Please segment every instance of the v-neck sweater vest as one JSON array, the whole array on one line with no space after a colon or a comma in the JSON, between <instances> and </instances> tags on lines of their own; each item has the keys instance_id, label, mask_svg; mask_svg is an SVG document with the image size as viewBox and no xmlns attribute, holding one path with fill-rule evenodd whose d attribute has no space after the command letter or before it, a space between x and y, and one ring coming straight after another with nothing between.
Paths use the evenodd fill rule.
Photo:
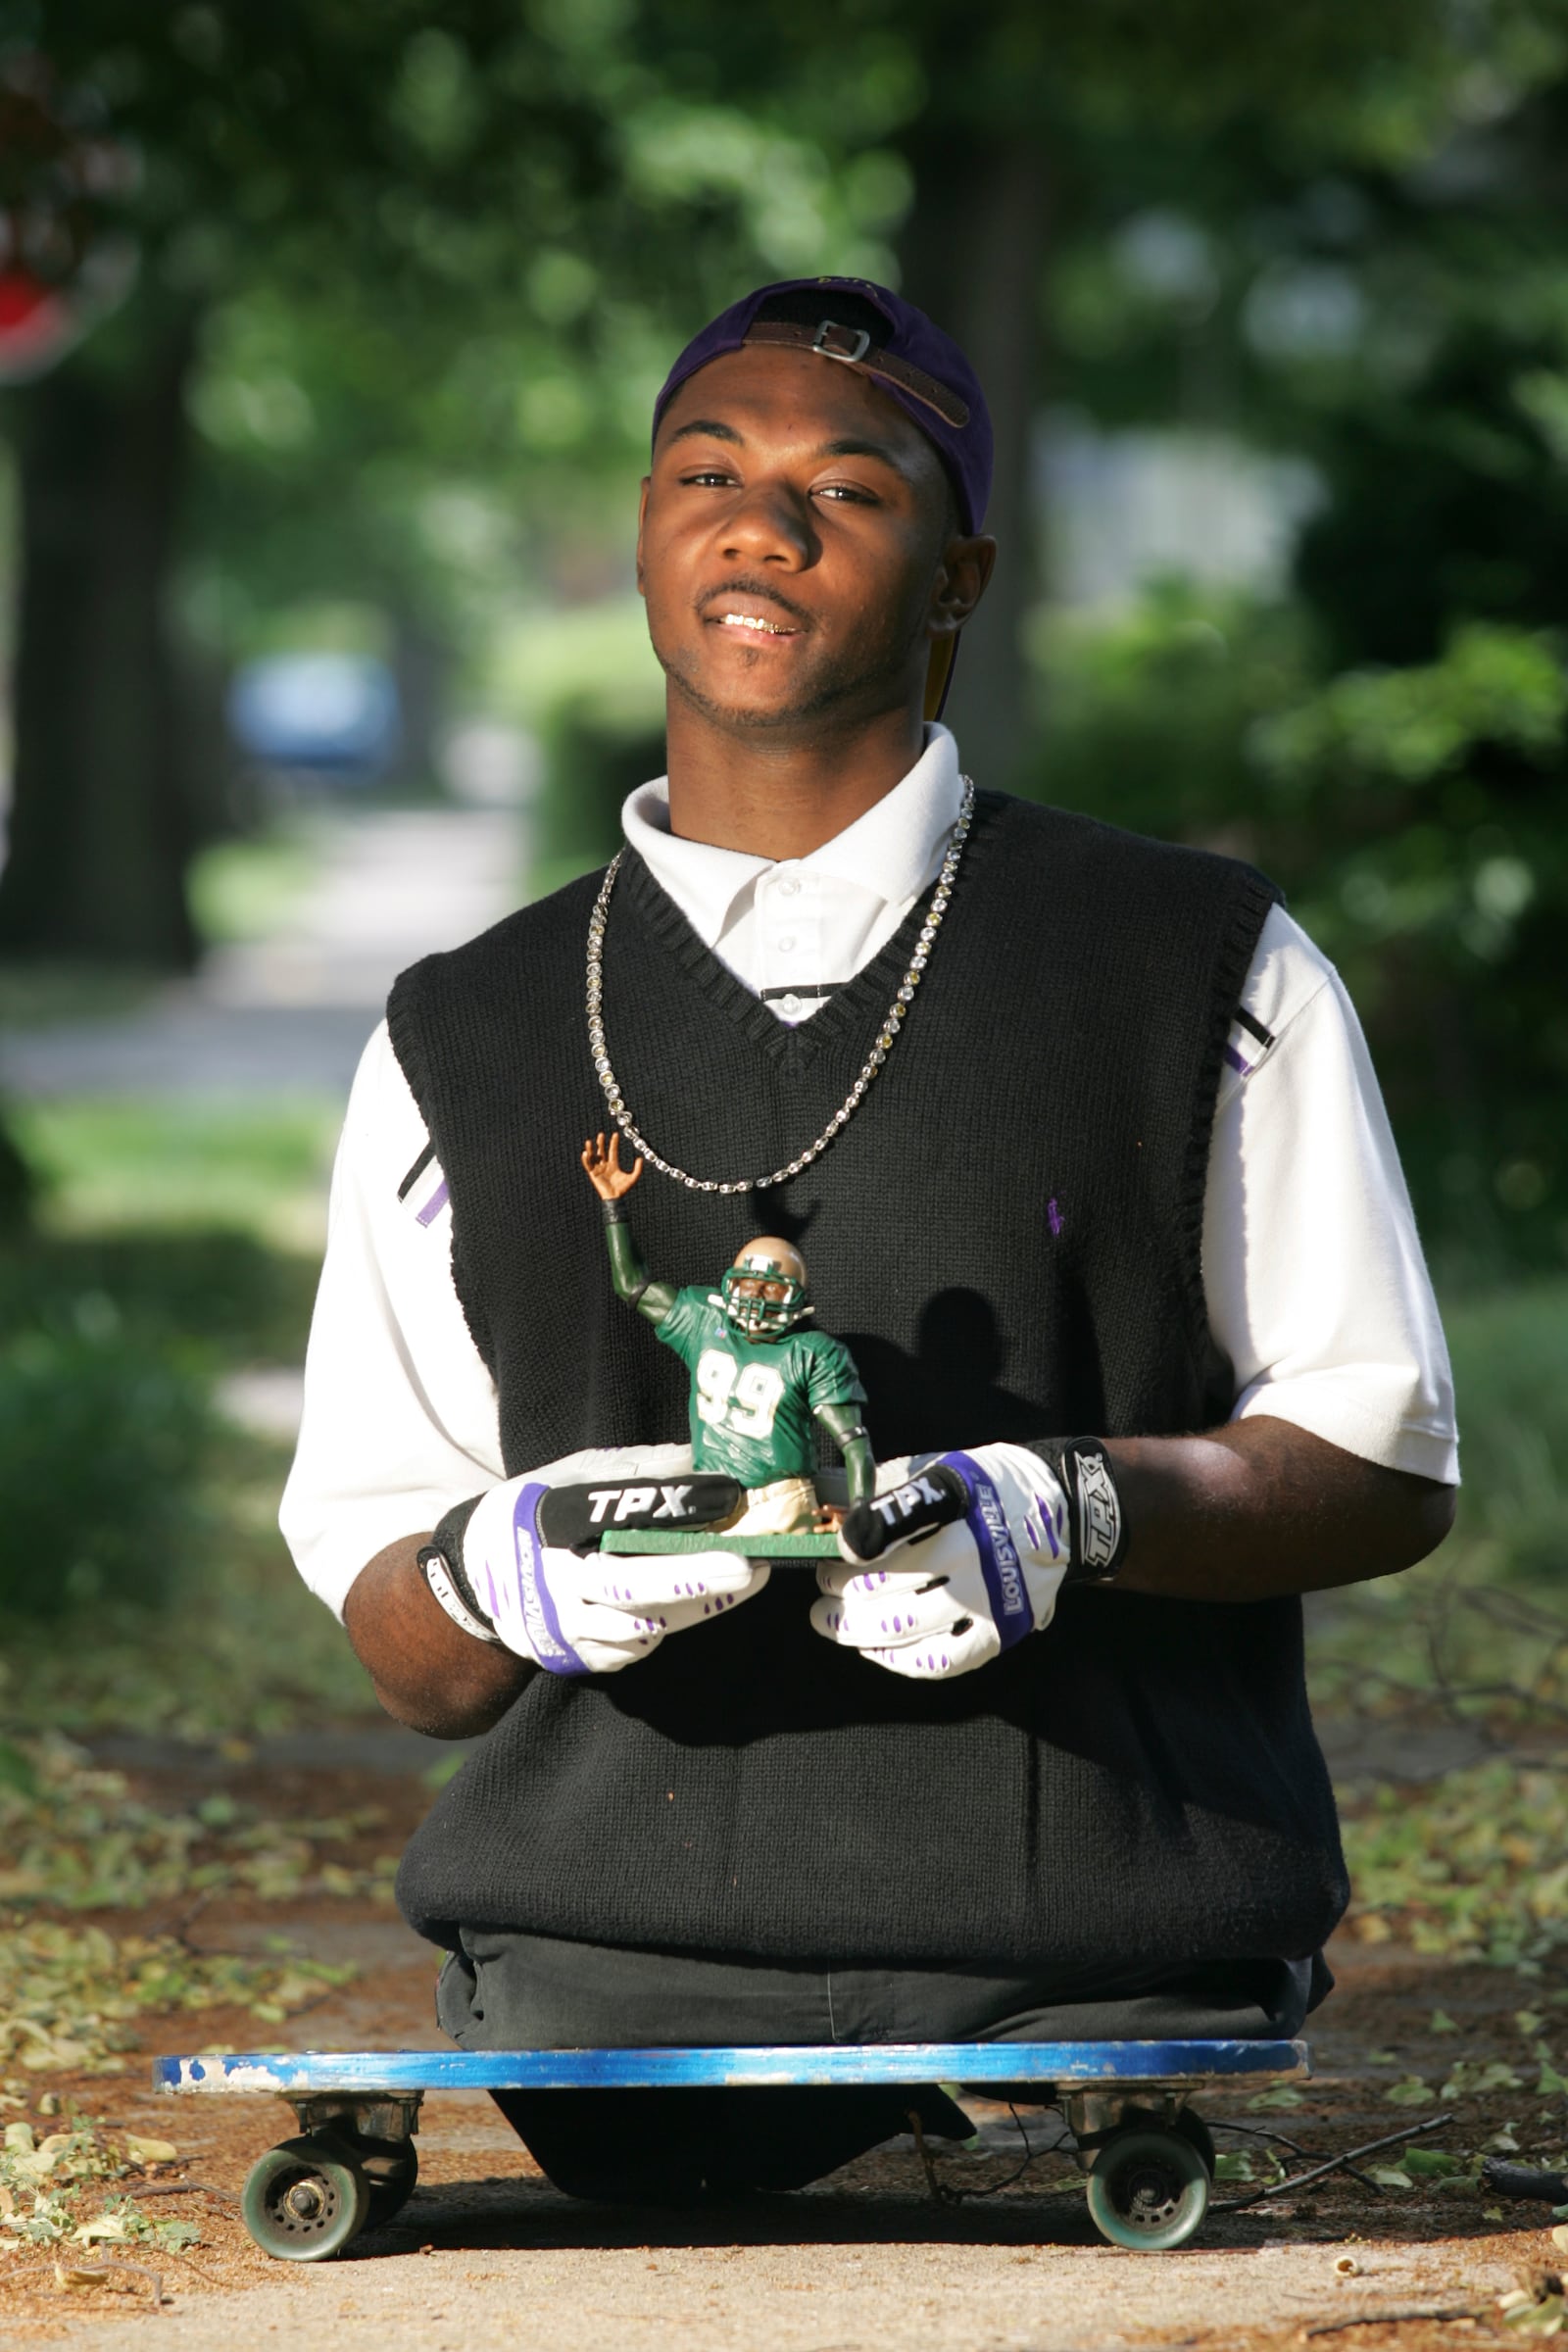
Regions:
<instances>
[{"instance_id":1,"label":"v-neck sweater vest","mask_svg":"<svg viewBox=\"0 0 1568 2352\"><path fill-rule=\"evenodd\" d=\"M1205 1604L1093 1589L1064 1592L1052 1625L974 1674L926 1686L892 1676L811 1633L808 1580L787 1566L747 1605L611 1677L535 1677L447 1788L404 1857L398 1897L420 1934L453 1944L463 1923L612 1943L872 1965L1308 1956L1348 1899L1333 1801L1306 1702L1298 1601ZM1208 1141L1225 1040L1273 889L1250 867L983 792L962 869L915 1004L882 1073L828 1152L786 1186L752 1197L692 1193L648 1169L629 1204L645 1258L662 1281L710 1283L755 1231L780 1232L804 1248L820 1320L856 1356L877 1455L1074 1434L1170 1435L1225 1418L1235 1384L1204 1318L1200 1240ZM577 1160L583 1138L608 1124L584 1031L584 937L600 876L590 876L400 977L389 1004L389 1031L451 1189L453 1275L477 1347L496 1381L509 1475L583 1446L680 1440L688 1405L683 1369L612 1294L601 1221ZM751 1176L799 1154L846 1096L906 967L922 912L804 1026L785 1028L714 957L631 853L614 889L605 951L605 1022L615 1069L639 1123L663 1156L705 1178Z\"/></svg>"}]
</instances>

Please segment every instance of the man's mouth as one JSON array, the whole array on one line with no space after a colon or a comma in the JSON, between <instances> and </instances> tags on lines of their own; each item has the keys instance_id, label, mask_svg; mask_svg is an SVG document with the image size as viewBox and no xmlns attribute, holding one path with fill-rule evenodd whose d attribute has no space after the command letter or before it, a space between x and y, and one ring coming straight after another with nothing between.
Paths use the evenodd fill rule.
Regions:
<instances>
[{"instance_id":1,"label":"man's mouth","mask_svg":"<svg viewBox=\"0 0 1568 2352\"><path fill-rule=\"evenodd\" d=\"M805 634L809 624L788 602L746 581L734 581L710 592L698 606L705 623L756 641L793 639Z\"/></svg>"},{"instance_id":2,"label":"man's mouth","mask_svg":"<svg viewBox=\"0 0 1568 2352\"><path fill-rule=\"evenodd\" d=\"M735 612L724 612L717 617L719 625L752 633L778 636L790 636L799 632L786 624L769 620L760 616Z\"/></svg>"}]
</instances>

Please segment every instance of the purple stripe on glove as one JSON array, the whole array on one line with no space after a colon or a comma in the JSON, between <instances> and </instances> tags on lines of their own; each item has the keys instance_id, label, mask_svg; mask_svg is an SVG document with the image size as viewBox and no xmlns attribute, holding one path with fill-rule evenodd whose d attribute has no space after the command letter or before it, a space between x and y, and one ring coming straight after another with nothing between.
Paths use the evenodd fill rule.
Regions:
<instances>
[{"instance_id":1,"label":"purple stripe on glove","mask_svg":"<svg viewBox=\"0 0 1568 2352\"><path fill-rule=\"evenodd\" d=\"M971 1502L964 1519L975 1544L994 1622L1003 1649L1010 1646L1034 1630L1034 1612L1026 1589L1022 1566L1000 1493L992 1479L970 1454L956 1450L943 1458L959 1469L970 1491Z\"/></svg>"},{"instance_id":2,"label":"purple stripe on glove","mask_svg":"<svg viewBox=\"0 0 1568 2352\"><path fill-rule=\"evenodd\" d=\"M542 1668L558 1675L584 1675L590 1670L564 1636L544 1569L543 1550L537 1524L539 1506L549 1488L531 1481L520 1489L513 1516L522 1607L529 1640Z\"/></svg>"},{"instance_id":3,"label":"purple stripe on glove","mask_svg":"<svg viewBox=\"0 0 1568 2352\"><path fill-rule=\"evenodd\" d=\"M520 1486L514 1508L513 1521L518 1593L526 1640L539 1665L546 1671L564 1676L587 1674L590 1669L564 1636L545 1573L542 1544L537 1524L539 1504L550 1489L544 1483L528 1482ZM477 1595L498 1626L514 1614L506 1607L489 1561L484 1561Z\"/></svg>"}]
</instances>

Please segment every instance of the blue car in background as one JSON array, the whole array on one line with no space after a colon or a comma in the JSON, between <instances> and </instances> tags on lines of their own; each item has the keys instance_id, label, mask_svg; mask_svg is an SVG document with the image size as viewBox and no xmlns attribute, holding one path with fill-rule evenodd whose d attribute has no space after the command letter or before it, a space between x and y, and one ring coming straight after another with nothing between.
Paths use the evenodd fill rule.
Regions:
<instances>
[{"instance_id":1,"label":"blue car in background","mask_svg":"<svg viewBox=\"0 0 1568 2352\"><path fill-rule=\"evenodd\" d=\"M395 766L401 747L402 723L397 683L388 665L376 658L331 653L282 654L253 661L236 671L226 699L227 725L236 744L250 760L266 767L337 776L353 783L381 779Z\"/></svg>"}]
</instances>

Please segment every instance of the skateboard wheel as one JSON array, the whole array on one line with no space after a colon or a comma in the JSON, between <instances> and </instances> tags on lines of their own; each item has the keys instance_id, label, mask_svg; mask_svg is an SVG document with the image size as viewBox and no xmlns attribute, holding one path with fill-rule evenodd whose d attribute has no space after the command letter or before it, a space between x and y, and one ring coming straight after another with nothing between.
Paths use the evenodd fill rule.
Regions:
<instances>
[{"instance_id":1,"label":"skateboard wheel","mask_svg":"<svg viewBox=\"0 0 1568 2352\"><path fill-rule=\"evenodd\" d=\"M368 2229L374 2229L391 2220L403 2208L416 2185L418 2173L417 2152L412 2140L397 2142L364 2140L356 2143L354 2154L368 2183L369 2195Z\"/></svg>"},{"instance_id":2,"label":"skateboard wheel","mask_svg":"<svg viewBox=\"0 0 1568 2352\"><path fill-rule=\"evenodd\" d=\"M259 2159L247 2177L241 2199L242 2216L253 2239L268 2253L283 2260L318 2261L329 2258L351 2242L370 2217L372 2196L370 2185L354 2153L337 2137L325 2132L283 2141Z\"/></svg>"},{"instance_id":3,"label":"skateboard wheel","mask_svg":"<svg viewBox=\"0 0 1568 2352\"><path fill-rule=\"evenodd\" d=\"M1191 2137L1179 2132L1136 2127L1116 2133L1099 2152L1087 2183L1088 2209L1098 2230L1110 2243L1134 2251L1164 2251L1186 2242L1200 2226L1207 2209L1209 2176L1201 2154Z\"/></svg>"}]
</instances>

